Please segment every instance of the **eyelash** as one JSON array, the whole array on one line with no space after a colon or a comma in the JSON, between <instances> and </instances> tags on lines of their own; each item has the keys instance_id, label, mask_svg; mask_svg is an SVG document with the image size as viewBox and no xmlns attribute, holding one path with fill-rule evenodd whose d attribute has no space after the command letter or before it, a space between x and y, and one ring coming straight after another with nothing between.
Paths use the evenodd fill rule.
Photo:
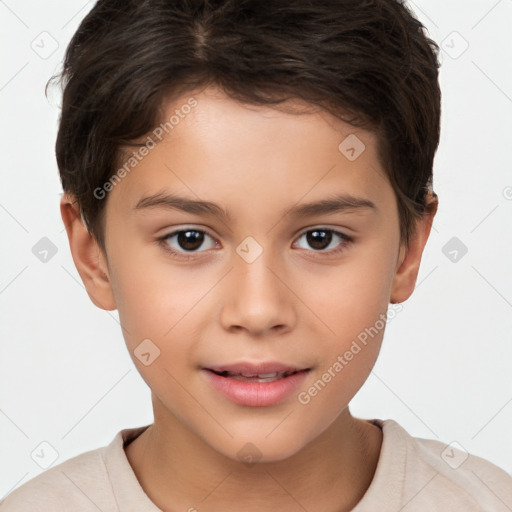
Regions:
<instances>
[{"instance_id":1,"label":"eyelash","mask_svg":"<svg viewBox=\"0 0 512 512\"><path fill-rule=\"evenodd\" d=\"M174 231L164 236L157 239L162 246L164 250L179 259L189 260L194 258L197 252L183 253L172 249L166 241L176 235L190 231L206 235L214 240L214 237L204 230L193 228L187 228ZM336 255L346 250L347 246L354 241L352 238L334 229L330 228L317 227L303 231L298 237L297 240L308 233L316 231L321 231L334 234L340 238L342 242L338 248L329 250L312 250L313 253L318 253L321 255L325 254L332 255Z\"/></svg>"}]
</instances>

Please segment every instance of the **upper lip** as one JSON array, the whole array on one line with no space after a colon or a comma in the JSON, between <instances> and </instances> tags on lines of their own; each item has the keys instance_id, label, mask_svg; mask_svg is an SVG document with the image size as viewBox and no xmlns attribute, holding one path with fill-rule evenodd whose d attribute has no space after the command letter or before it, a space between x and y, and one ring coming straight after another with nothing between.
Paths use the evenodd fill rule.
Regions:
<instances>
[{"instance_id":1,"label":"upper lip","mask_svg":"<svg viewBox=\"0 0 512 512\"><path fill-rule=\"evenodd\" d=\"M229 372L238 373L246 375L257 375L277 373L286 373L310 369L277 362L263 362L259 363L241 362L239 363L227 364L204 367L204 369L220 373L225 372Z\"/></svg>"}]
</instances>

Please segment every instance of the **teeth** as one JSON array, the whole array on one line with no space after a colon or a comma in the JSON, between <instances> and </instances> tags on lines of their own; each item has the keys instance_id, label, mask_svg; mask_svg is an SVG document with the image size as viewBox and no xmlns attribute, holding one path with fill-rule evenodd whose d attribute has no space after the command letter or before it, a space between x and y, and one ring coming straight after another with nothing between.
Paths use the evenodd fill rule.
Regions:
<instances>
[{"instance_id":1,"label":"teeth","mask_svg":"<svg viewBox=\"0 0 512 512\"><path fill-rule=\"evenodd\" d=\"M281 379L290 375L297 372L296 371L276 372L261 374L252 374L227 371L221 372L214 372L224 377L231 378L237 380L251 380L257 382L267 382Z\"/></svg>"},{"instance_id":2,"label":"teeth","mask_svg":"<svg viewBox=\"0 0 512 512\"><path fill-rule=\"evenodd\" d=\"M266 379L283 378L281 377L286 376L290 373L288 372L276 372L264 374L248 374L242 373L228 372L228 376L231 377L257 378L262 379Z\"/></svg>"},{"instance_id":3,"label":"teeth","mask_svg":"<svg viewBox=\"0 0 512 512\"><path fill-rule=\"evenodd\" d=\"M278 376L267 378L260 378L259 376L249 377L248 377L238 374L230 376L229 377L230 379L248 382L253 382L266 383L273 382L280 379L282 376L276 375Z\"/></svg>"}]
</instances>

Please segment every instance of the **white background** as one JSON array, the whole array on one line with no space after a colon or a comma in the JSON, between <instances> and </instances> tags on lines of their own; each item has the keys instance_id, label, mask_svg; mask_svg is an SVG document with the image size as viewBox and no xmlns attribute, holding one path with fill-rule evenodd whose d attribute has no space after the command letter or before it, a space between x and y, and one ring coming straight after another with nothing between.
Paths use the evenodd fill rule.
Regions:
<instances>
[{"instance_id":1,"label":"white background","mask_svg":"<svg viewBox=\"0 0 512 512\"><path fill-rule=\"evenodd\" d=\"M488 459L512 474L512 228L512 38L510 34L511 0L450 1L424 0L411 5L434 39L443 45L441 83L443 95L442 137L434 168L434 186L441 203L424 255L416 290L399 315L388 324L379 362L351 406L356 417L394 419L415 436L460 443L467 451ZM2 111L0 213L1 244L0 259L0 462L0 497L43 471L30 455L45 440L59 453L55 465L77 454L108 444L120 429L152 423L152 415L149 390L138 374L125 347L116 312L106 312L95 307L89 299L73 263L59 211L61 189L54 153L58 114L58 88L46 100L43 89L49 77L59 70L66 44L93 3L77 1L30 2L0 1L1 66L0 101ZM42 237L48 237L58 250L45 264L32 253L32 248ZM469 250L454 263L443 252L443 247L456 236ZM54 44L59 46L53 54L42 59L31 46L48 53Z\"/></svg>"}]
</instances>

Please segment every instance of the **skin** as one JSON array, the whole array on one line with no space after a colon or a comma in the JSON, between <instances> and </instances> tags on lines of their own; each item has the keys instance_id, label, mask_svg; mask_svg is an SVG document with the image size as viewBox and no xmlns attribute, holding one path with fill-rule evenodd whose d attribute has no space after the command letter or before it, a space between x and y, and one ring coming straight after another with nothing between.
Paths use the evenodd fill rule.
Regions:
<instances>
[{"instance_id":1,"label":"skin","mask_svg":"<svg viewBox=\"0 0 512 512\"><path fill-rule=\"evenodd\" d=\"M379 161L374 133L355 128L318 109L299 114L279 111L268 107L241 105L213 86L193 94L199 104L108 194L106 206L106 255L84 225L71 196L64 194L60 205L74 261L92 302L105 310L118 309L126 343L136 367L152 391L154 424L124 449L139 481L151 500L162 510L255 511L264 510L337 512L353 508L367 490L374 475L382 441L382 430L367 421L352 417L347 405L368 377L379 353L384 328L307 404L299 403L297 392L308 390L366 328L373 326L390 303L405 302L414 289L421 258L437 207L437 197L430 198L432 208L417 224L416 232L408 247L400 243L398 212L394 192ZM241 361L276 361L311 369L303 385L285 401L269 407L241 406L228 400L209 385L199 367ZM230 221L163 208L133 210L140 197L164 190L191 198L215 202L231 214ZM378 207L297 218L282 215L283 209L328 198L337 192L369 199ZM205 229L209 235L193 253L178 244L177 236L160 243L157 238L184 228ZM349 244L335 235L319 249L309 243L305 231L327 227L354 238ZM160 349L160 356L147 367L133 354L137 346L148 337ZM337 148L349 134L355 134L365 145L365 150L351 162ZM249 264L235 250L250 235L264 252ZM247 442L256 446L262 456L256 464L247 467L236 455ZM188 94L166 105L166 119L192 96ZM173 256L164 249L164 244L192 258L187 260Z\"/></svg>"}]
</instances>

